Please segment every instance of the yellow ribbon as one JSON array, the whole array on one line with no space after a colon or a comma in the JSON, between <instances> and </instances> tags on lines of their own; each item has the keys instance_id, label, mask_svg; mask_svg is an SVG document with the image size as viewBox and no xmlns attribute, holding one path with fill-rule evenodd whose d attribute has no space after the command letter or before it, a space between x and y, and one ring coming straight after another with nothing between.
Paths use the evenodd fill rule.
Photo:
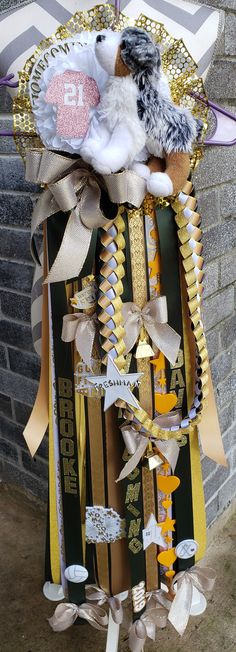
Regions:
<instances>
[{"instance_id":1,"label":"yellow ribbon","mask_svg":"<svg viewBox=\"0 0 236 652\"><path fill-rule=\"evenodd\" d=\"M53 615L50 619L48 619L50 625L55 632L61 632L71 627L78 617L84 619L97 630L106 630L108 623L108 617L106 611L102 608L96 605L91 605L87 603L84 603L79 606L72 603L62 603L57 606Z\"/></svg>"},{"instance_id":2,"label":"yellow ribbon","mask_svg":"<svg viewBox=\"0 0 236 652\"><path fill-rule=\"evenodd\" d=\"M126 345L126 353L130 352L134 345L139 335L141 327L144 326L152 341L156 346L165 356L169 360L171 364L175 364L180 345L180 336L168 325L167 321L168 317L167 312L167 303L165 295L149 301L142 310L134 303L130 302L124 303L122 309L124 320L124 326L126 333L124 337L124 341Z\"/></svg>"},{"instance_id":3,"label":"yellow ribbon","mask_svg":"<svg viewBox=\"0 0 236 652\"><path fill-rule=\"evenodd\" d=\"M96 314L90 315L83 313L76 313L72 314L68 314L63 317L62 340L65 342L71 342L75 340L77 350L86 365L91 368L91 360L94 341L96 334L95 319L96 321Z\"/></svg>"},{"instance_id":4,"label":"yellow ribbon","mask_svg":"<svg viewBox=\"0 0 236 652\"><path fill-rule=\"evenodd\" d=\"M168 615L168 619L172 624L180 635L183 635L187 625L189 618L192 601L193 587L197 588L201 593L210 592L213 590L216 578L216 574L214 570L210 568L203 568L195 566L185 571L179 572L174 578L172 582L172 588L174 589L177 584L177 592L172 604Z\"/></svg>"}]
</instances>

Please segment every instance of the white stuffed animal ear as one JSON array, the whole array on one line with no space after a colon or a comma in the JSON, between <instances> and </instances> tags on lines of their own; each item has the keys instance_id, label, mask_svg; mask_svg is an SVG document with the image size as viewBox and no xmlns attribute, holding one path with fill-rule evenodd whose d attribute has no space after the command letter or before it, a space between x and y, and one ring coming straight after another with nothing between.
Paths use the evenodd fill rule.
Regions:
<instances>
[{"instance_id":1,"label":"white stuffed animal ear","mask_svg":"<svg viewBox=\"0 0 236 652\"><path fill-rule=\"evenodd\" d=\"M173 194L173 184L168 174L164 172L153 172L150 176L147 181L147 191L153 195L157 197L164 197L169 196Z\"/></svg>"},{"instance_id":2,"label":"white stuffed animal ear","mask_svg":"<svg viewBox=\"0 0 236 652\"><path fill-rule=\"evenodd\" d=\"M118 49L121 42L121 32L104 31L96 37L95 52L98 61L103 69L110 75L115 75L115 67L117 56Z\"/></svg>"}]
</instances>

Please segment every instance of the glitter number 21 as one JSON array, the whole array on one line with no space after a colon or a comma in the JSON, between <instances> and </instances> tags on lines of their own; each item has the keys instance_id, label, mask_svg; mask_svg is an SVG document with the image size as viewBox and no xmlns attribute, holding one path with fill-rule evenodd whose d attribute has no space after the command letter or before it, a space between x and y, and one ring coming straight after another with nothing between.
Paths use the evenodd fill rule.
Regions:
<instances>
[{"instance_id":1,"label":"glitter number 21","mask_svg":"<svg viewBox=\"0 0 236 652\"><path fill-rule=\"evenodd\" d=\"M64 105L69 106L84 106L83 93L84 89L82 84L78 84L78 86L75 85L77 84L71 83L64 83L64 91L65 89L64 98Z\"/></svg>"}]
</instances>

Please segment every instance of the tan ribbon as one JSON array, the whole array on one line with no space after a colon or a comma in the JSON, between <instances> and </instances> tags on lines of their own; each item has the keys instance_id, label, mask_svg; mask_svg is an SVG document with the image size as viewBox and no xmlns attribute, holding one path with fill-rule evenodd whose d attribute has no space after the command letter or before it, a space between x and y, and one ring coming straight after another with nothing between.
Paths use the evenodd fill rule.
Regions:
<instances>
[{"instance_id":1,"label":"tan ribbon","mask_svg":"<svg viewBox=\"0 0 236 652\"><path fill-rule=\"evenodd\" d=\"M201 420L198 427L200 436L203 454L217 463L227 467L228 463L225 455L221 433L220 429L218 416L211 374L210 365L207 371L208 377L208 383L209 393L207 399L205 408L203 411Z\"/></svg>"},{"instance_id":2,"label":"tan ribbon","mask_svg":"<svg viewBox=\"0 0 236 652\"><path fill-rule=\"evenodd\" d=\"M61 338L65 342L71 342L75 339L76 349L87 366L91 368L91 362L92 352L96 331L95 322L96 318L96 314L90 315L83 313L76 313L72 314L68 314L63 317L63 325Z\"/></svg>"},{"instance_id":3,"label":"tan ribbon","mask_svg":"<svg viewBox=\"0 0 236 652\"><path fill-rule=\"evenodd\" d=\"M99 607L107 603L111 611L112 617L115 623L119 625L123 622L123 608L120 600L117 596L113 596L109 597L101 588L94 585L95 586L86 586L86 597L88 601L92 601L96 602Z\"/></svg>"},{"instance_id":4,"label":"tan ribbon","mask_svg":"<svg viewBox=\"0 0 236 652\"><path fill-rule=\"evenodd\" d=\"M53 615L50 619L48 619L50 625L55 632L61 632L72 626L78 617L84 619L97 630L106 630L108 623L108 617L106 611L102 608L96 605L91 605L87 603L84 603L79 606L72 603L62 603L57 606Z\"/></svg>"},{"instance_id":5,"label":"tan ribbon","mask_svg":"<svg viewBox=\"0 0 236 652\"><path fill-rule=\"evenodd\" d=\"M160 451L171 465L173 472L175 469L179 454L179 447L176 441L171 439L167 441L160 441L156 439L153 439L144 434L134 429L132 425L127 426L122 426L121 430L128 453L132 455L121 471L119 476L116 482L123 480L126 477L135 469L151 442L155 443L155 445Z\"/></svg>"},{"instance_id":6,"label":"tan ribbon","mask_svg":"<svg viewBox=\"0 0 236 652\"><path fill-rule=\"evenodd\" d=\"M197 566L194 566L186 571L179 572L174 578L172 582L172 588L174 588L177 583L177 592L170 609L168 619L176 629L180 635L183 635L187 625L189 618L192 601L193 587L197 588L201 593L210 592L213 590L216 578L216 574L214 570L210 568L201 568Z\"/></svg>"},{"instance_id":7,"label":"tan ribbon","mask_svg":"<svg viewBox=\"0 0 236 652\"><path fill-rule=\"evenodd\" d=\"M101 187L103 185L102 178L94 173L79 160L75 161L69 157L64 157L46 150L32 150L26 156L26 180L48 185L38 200L33 212L31 226L31 239L36 230L47 218L61 210L70 214L59 251L45 282L53 282L66 280L78 276L82 268L89 249L93 229L106 225L110 220L105 217L100 209Z\"/></svg>"},{"instance_id":8,"label":"tan ribbon","mask_svg":"<svg viewBox=\"0 0 236 652\"><path fill-rule=\"evenodd\" d=\"M139 620L135 621L129 628L129 647L132 652L142 652L147 638L149 638L155 642L156 636L156 628L165 628L167 624L167 610L157 601L149 600L147 604L146 610Z\"/></svg>"},{"instance_id":9,"label":"tan ribbon","mask_svg":"<svg viewBox=\"0 0 236 652\"><path fill-rule=\"evenodd\" d=\"M142 310L134 303L130 302L123 304L122 310L124 318L124 327L126 331L124 339L126 346L126 353L130 352L134 345L139 335L141 327L144 326L152 341L156 346L165 356L169 360L171 364L175 364L180 345L180 337L167 323L168 316L167 311L167 303L165 295L149 301Z\"/></svg>"}]
</instances>

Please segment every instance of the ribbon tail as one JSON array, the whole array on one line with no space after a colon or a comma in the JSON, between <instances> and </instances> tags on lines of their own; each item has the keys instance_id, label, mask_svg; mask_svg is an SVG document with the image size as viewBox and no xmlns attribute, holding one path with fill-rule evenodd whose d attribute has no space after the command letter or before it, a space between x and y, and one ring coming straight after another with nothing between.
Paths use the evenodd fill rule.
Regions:
<instances>
[{"instance_id":1,"label":"ribbon tail","mask_svg":"<svg viewBox=\"0 0 236 652\"><path fill-rule=\"evenodd\" d=\"M167 441L165 441L157 440L157 446L160 451L164 456L169 463L173 471L175 471L176 465L178 460L180 449L177 443L174 439Z\"/></svg>"},{"instance_id":2,"label":"ribbon tail","mask_svg":"<svg viewBox=\"0 0 236 652\"><path fill-rule=\"evenodd\" d=\"M75 339L76 345L77 350L82 359L89 368L91 368L91 364L92 352L94 342L95 334L95 328L92 324L88 322L82 322L78 325Z\"/></svg>"},{"instance_id":3,"label":"ribbon tail","mask_svg":"<svg viewBox=\"0 0 236 652\"><path fill-rule=\"evenodd\" d=\"M132 625L129 632L129 647L131 651L132 652L141 652L143 651L147 636L147 632L145 624L143 623L141 619L136 621L132 624Z\"/></svg>"},{"instance_id":4,"label":"ribbon tail","mask_svg":"<svg viewBox=\"0 0 236 652\"><path fill-rule=\"evenodd\" d=\"M108 630L107 629L108 621L108 617L106 611L102 608L98 606L89 605L85 603L78 608L78 616L84 619L92 626L96 629L104 631Z\"/></svg>"},{"instance_id":5,"label":"ribbon tail","mask_svg":"<svg viewBox=\"0 0 236 652\"><path fill-rule=\"evenodd\" d=\"M145 327L150 337L153 342L169 361L171 364L175 364L178 354L180 346L181 338L179 334L166 323L162 323L154 324L145 321Z\"/></svg>"},{"instance_id":6,"label":"ribbon tail","mask_svg":"<svg viewBox=\"0 0 236 652\"><path fill-rule=\"evenodd\" d=\"M114 622L119 625L122 624L123 620L123 608L121 603L119 599L115 597L112 597L108 599L109 605L111 612L112 617Z\"/></svg>"},{"instance_id":7,"label":"ribbon tail","mask_svg":"<svg viewBox=\"0 0 236 652\"><path fill-rule=\"evenodd\" d=\"M207 400L207 407L203 412L200 424L199 425L199 431L203 453L208 457L217 463L227 467L228 465L224 450L221 432L220 430L217 410L212 381L210 367L207 372L209 377L208 384L209 392Z\"/></svg>"},{"instance_id":8,"label":"ribbon tail","mask_svg":"<svg viewBox=\"0 0 236 652\"><path fill-rule=\"evenodd\" d=\"M118 482L122 480L126 477L135 469L146 449L148 445L149 439L145 437L142 437L143 441L141 441L136 451L128 461L125 465L121 471L119 476L116 482Z\"/></svg>"},{"instance_id":9,"label":"ribbon tail","mask_svg":"<svg viewBox=\"0 0 236 652\"><path fill-rule=\"evenodd\" d=\"M92 235L92 231L84 226L78 213L73 209L69 218L64 234L61 246L54 262L45 281L45 283L64 281L79 275L83 267L90 245Z\"/></svg>"},{"instance_id":10,"label":"ribbon tail","mask_svg":"<svg viewBox=\"0 0 236 652\"><path fill-rule=\"evenodd\" d=\"M177 592L175 597L173 601L168 615L168 619L176 630L181 636L183 635L185 630L188 623L190 612L192 600L192 596L193 590L192 583L187 578L183 578L183 579L177 588Z\"/></svg>"}]
</instances>

